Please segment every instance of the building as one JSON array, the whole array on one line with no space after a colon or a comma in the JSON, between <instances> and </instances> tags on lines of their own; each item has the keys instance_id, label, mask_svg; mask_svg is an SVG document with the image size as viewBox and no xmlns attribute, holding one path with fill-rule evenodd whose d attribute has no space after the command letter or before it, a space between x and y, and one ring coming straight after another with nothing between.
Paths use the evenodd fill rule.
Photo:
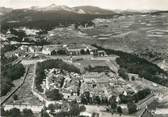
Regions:
<instances>
[{"instance_id":1,"label":"building","mask_svg":"<svg viewBox=\"0 0 168 117\"><path fill-rule=\"evenodd\" d=\"M98 49L97 54L94 55L101 56L107 56L106 52L103 50L99 50Z\"/></svg>"},{"instance_id":2,"label":"building","mask_svg":"<svg viewBox=\"0 0 168 117\"><path fill-rule=\"evenodd\" d=\"M31 42L35 42L39 40L41 40L35 36L27 36L23 38L23 41Z\"/></svg>"},{"instance_id":3,"label":"building","mask_svg":"<svg viewBox=\"0 0 168 117\"><path fill-rule=\"evenodd\" d=\"M51 55L52 52L56 50L57 49L53 46L54 47L49 46L51 47L47 46L44 46L42 50L42 53L47 55Z\"/></svg>"},{"instance_id":4,"label":"building","mask_svg":"<svg viewBox=\"0 0 168 117\"><path fill-rule=\"evenodd\" d=\"M58 54L56 53L60 50L64 50L66 54L66 52L65 48L62 47L62 45L45 45L47 46L43 46L42 53L48 55L53 55Z\"/></svg>"},{"instance_id":5,"label":"building","mask_svg":"<svg viewBox=\"0 0 168 117\"><path fill-rule=\"evenodd\" d=\"M33 53L41 53L42 50L42 46L31 46L28 48L28 52Z\"/></svg>"},{"instance_id":6,"label":"building","mask_svg":"<svg viewBox=\"0 0 168 117\"><path fill-rule=\"evenodd\" d=\"M28 52L28 46L27 45L23 45L18 48L23 51Z\"/></svg>"},{"instance_id":7,"label":"building","mask_svg":"<svg viewBox=\"0 0 168 117\"><path fill-rule=\"evenodd\" d=\"M27 27L23 27L23 28L18 29L21 30L25 31L26 35L36 35L39 31L40 30L25 28Z\"/></svg>"},{"instance_id":8,"label":"building","mask_svg":"<svg viewBox=\"0 0 168 117\"><path fill-rule=\"evenodd\" d=\"M121 107L121 108L123 114L128 114L129 113L128 109L127 104L120 104L117 106Z\"/></svg>"},{"instance_id":9,"label":"building","mask_svg":"<svg viewBox=\"0 0 168 117\"><path fill-rule=\"evenodd\" d=\"M81 112L79 116L80 117L92 117L92 113L86 112Z\"/></svg>"},{"instance_id":10,"label":"building","mask_svg":"<svg viewBox=\"0 0 168 117\"><path fill-rule=\"evenodd\" d=\"M107 27L111 21L111 19L107 19L99 18L95 18L93 21L94 24L95 22L95 26L98 27Z\"/></svg>"},{"instance_id":11,"label":"building","mask_svg":"<svg viewBox=\"0 0 168 117\"><path fill-rule=\"evenodd\" d=\"M25 109L29 109L33 111L34 113L38 113L42 111L41 110L45 107L42 105L38 105L40 106L35 105L31 105L24 104L20 105L4 105L4 107L3 107L5 111L8 111L14 108L16 108L20 110L21 111L23 111Z\"/></svg>"},{"instance_id":12,"label":"building","mask_svg":"<svg viewBox=\"0 0 168 117\"><path fill-rule=\"evenodd\" d=\"M129 81L135 80L139 80L139 75L137 74L128 73Z\"/></svg>"},{"instance_id":13,"label":"building","mask_svg":"<svg viewBox=\"0 0 168 117\"><path fill-rule=\"evenodd\" d=\"M76 55L74 56L79 55L83 55L92 54L92 55L97 52L97 48L94 47L89 45L83 44L69 44L66 48L70 56L71 55Z\"/></svg>"},{"instance_id":14,"label":"building","mask_svg":"<svg viewBox=\"0 0 168 117\"><path fill-rule=\"evenodd\" d=\"M103 76L104 74L105 73L92 72L88 72L82 76L84 77L82 78L87 79L97 79Z\"/></svg>"}]
</instances>

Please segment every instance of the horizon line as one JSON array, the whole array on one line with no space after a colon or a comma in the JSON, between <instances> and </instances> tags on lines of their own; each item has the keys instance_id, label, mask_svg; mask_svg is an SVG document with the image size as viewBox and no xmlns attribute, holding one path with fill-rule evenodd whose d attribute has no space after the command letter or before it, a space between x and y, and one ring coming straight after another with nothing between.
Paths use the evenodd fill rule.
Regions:
<instances>
[{"instance_id":1,"label":"horizon line","mask_svg":"<svg viewBox=\"0 0 168 117\"><path fill-rule=\"evenodd\" d=\"M106 10L115 11L113 10L124 11L168 11L168 9L128 9L130 8L125 9L121 9L117 8L119 9L114 9L104 8L99 6L93 5L84 5L70 6L62 4L63 5L56 5L55 3L51 3L50 5L42 6L34 5L27 7L22 7L18 8L14 7L16 8L12 7L4 6L0 6L2 8L10 8L15 10L20 9L31 9L33 7L45 8L45 7L49 6L53 4L57 6L66 6L71 8L78 7L87 6L96 7Z\"/></svg>"}]
</instances>

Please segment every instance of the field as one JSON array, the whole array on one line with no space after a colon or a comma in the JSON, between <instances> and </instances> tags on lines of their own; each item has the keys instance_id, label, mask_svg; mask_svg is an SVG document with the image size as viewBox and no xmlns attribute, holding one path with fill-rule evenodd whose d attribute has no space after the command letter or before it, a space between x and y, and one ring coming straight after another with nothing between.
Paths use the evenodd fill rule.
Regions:
<instances>
[{"instance_id":1,"label":"field","mask_svg":"<svg viewBox=\"0 0 168 117\"><path fill-rule=\"evenodd\" d=\"M64 44L73 43L81 43L94 44L96 41L97 40L93 38L85 33L83 33L80 31L74 30L74 29L70 27L68 28L57 28L49 32L49 37L48 41L51 43L60 43Z\"/></svg>"},{"instance_id":2,"label":"field","mask_svg":"<svg viewBox=\"0 0 168 117\"><path fill-rule=\"evenodd\" d=\"M139 49L151 49L159 51L163 50L165 51L161 51L165 53L168 48L168 13L164 13L166 14L154 15L149 14L143 15L128 15L116 17L117 18L108 19L101 21L94 20L95 24L96 24L96 28L88 30L83 30L82 32L96 38L102 46L104 46L108 47L112 49L120 49L124 51L125 49L129 51L136 51Z\"/></svg>"},{"instance_id":3,"label":"field","mask_svg":"<svg viewBox=\"0 0 168 117\"><path fill-rule=\"evenodd\" d=\"M168 60L168 13L152 14L148 13L150 14L136 14L117 16L113 15L115 16L113 18L105 19L94 19L93 21L95 24L95 28L83 28L78 30L74 30L73 26L66 28L57 28L49 32L49 37L48 41L52 43L61 43L65 44L70 43L78 43L97 44L104 47L116 50L120 50L126 52L133 53L150 61L159 65L163 60Z\"/></svg>"}]
</instances>

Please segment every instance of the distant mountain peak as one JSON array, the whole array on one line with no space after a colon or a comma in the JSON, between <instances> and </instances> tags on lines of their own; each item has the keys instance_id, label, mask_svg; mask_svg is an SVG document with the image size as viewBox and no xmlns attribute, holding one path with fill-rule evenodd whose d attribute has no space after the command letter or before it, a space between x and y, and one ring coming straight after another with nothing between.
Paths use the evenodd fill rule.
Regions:
<instances>
[{"instance_id":1,"label":"distant mountain peak","mask_svg":"<svg viewBox=\"0 0 168 117\"><path fill-rule=\"evenodd\" d=\"M86 12L84 10L80 9L76 12L80 14L86 14Z\"/></svg>"},{"instance_id":2,"label":"distant mountain peak","mask_svg":"<svg viewBox=\"0 0 168 117\"><path fill-rule=\"evenodd\" d=\"M56 7L57 5L53 3L54 4L52 4L47 7Z\"/></svg>"},{"instance_id":3,"label":"distant mountain peak","mask_svg":"<svg viewBox=\"0 0 168 117\"><path fill-rule=\"evenodd\" d=\"M113 12L113 11L105 9L99 7L93 6L80 6L76 7L73 7L76 11L81 12L81 11L86 14L112 14Z\"/></svg>"},{"instance_id":4,"label":"distant mountain peak","mask_svg":"<svg viewBox=\"0 0 168 117\"><path fill-rule=\"evenodd\" d=\"M113 11L101 8L94 6L83 6L73 7L69 7L65 5L61 5L51 4L45 7L35 7L37 6L31 7L32 10L43 11L47 12L48 11L66 11L75 13L80 14L113 14Z\"/></svg>"},{"instance_id":5,"label":"distant mountain peak","mask_svg":"<svg viewBox=\"0 0 168 117\"><path fill-rule=\"evenodd\" d=\"M67 6L63 5L61 5L51 4L51 5L44 7L33 9L31 10L35 10L46 11L58 11L63 10L73 12L73 9Z\"/></svg>"}]
</instances>

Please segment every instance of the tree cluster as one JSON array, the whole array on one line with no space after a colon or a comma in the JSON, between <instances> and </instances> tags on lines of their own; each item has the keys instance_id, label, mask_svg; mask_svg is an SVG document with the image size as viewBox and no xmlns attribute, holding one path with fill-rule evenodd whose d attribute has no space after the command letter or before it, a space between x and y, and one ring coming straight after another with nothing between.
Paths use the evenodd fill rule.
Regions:
<instances>
[{"instance_id":1,"label":"tree cluster","mask_svg":"<svg viewBox=\"0 0 168 117\"><path fill-rule=\"evenodd\" d=\"M1 85L0 96L3 96L7 94L7 93L11 88L11 87L15 86L12 83L12 81L19 78L23 75L24 71L24 67L20 64L14 65L12 65L9 63L17 59L17 58L18 57L14 56L7 58L5 55L6 52L15 50L19 47L18 46L12 45L6 45L2 48L1 49L1 66L0 64L1 69L0 76L1 74L0 83ZM12 76L15 75L17 76Z\"/></svg>"},{"instance_id":2,"label":"tree cluster","mask_svg":"<svg viewBox=\"0 0 168 117\"><path fill-rule=\"evenodd\" d=\"M25 69L23 65L21 64L17 64L13 65L9 64L9 65L2 66L1 77L0 84L1 82L1 88L0 92L1 90L0 95L2 96L6 95L8 92L9 90L10 92L11 87L14 86L12 83L13 80L17 80L18 79L22 77L20 76L23 76L25 72Z\"/></svg>"},{"instance_id":3,"label":"tree cluster","mask_svg":"<svg viewBox=\"0 0 168 117\"><path fill-rule=\"evenodd\" d=\"M84 105L82 105L80 106L75 99L74 101L68 102L66 102L62 104L50 104L47 108L48 111L49 109L49 113L55 117L78 117L81 111L82 112L86 110L86 109ZM57 109L61 109L61 112L55 113L55 109L56 111Z\"/></svg>"},{"instance_id":4,"label":"tree cluster","mask_svg":"<svg viewBox=\"0 0 168 117\"><path fill-rule=\"evenodd\" d=\"M90 96L90 92L87 91L82 94L81 95L80 99L81 97L81 103L84 104L95 104L104 105L108 104L108 100L107 97L103 96L96 95Z\"/></svg>"},{"instance_id":5,"label":"tree cluster","mask_svg":"<svg viewBox=\"0 0 168 117\"><path fill-rule=\"evenodd\" d=\"M80 53L83 55L87 55L91 53L90 52L87 48L86 52L84 49L81 49Z\"/></svg>"},{"instance_id":6,"label":"tree cluster","mask_svg":"<svg viewBox=\"0 0 168 117\"><path fill-rule=\"evenodd\" d=\"M128 103L127 104L129 114L135 113L137 111L137 107L135 103L131 101Z\"/></svg>"},{"instance_id":7,"label":"tree cluster","mask_svg":"<svg viewBox=\"0 0 168 117\"><path fill-rule=\"evenodd\" d=\"M14 108L8 111L3 111L5 110L1 108L1 116L10 117L35 117L33 112L31 112L33 111L29 109L25 109L22 111L18 110L20 109Z\"/></svg>"},{"instance_id":8,"label":"tree cluster","mask_svg":"<svg viewBox=\"0 0 168 117\"><path fill-rule=\"evenodd\" d=\"M118 70L119 76L121 76L123 79L128 80L129 80L129 78L126 70L121 68L121 69Z\"/></svg>"},{"instance_id":9,"label":"tree cluster","mask_svg":"<svg viewBox=\"0 0 168 117\"><path fill-rule=\"evenodd\" d=\"M2 31L3 32L4 32L8 29L15 27L26 27L38 29L46 30L48 31L56 27L63 27L68 26L72 24L75 24L75 28L77 29L79 25L83 25L91 26L95 24L91 21L95 18L100 17L98 18L104 17L102 18L112 17L112 15L104 15L96 14L98 15L84 14L80 14L72 13L64 11L50 12L36 12L29 10L25 12L24 10L16 10L11 13L7 14L8 16L2 22L2 27L1 25ZM31 21L25 21L24 17L26 17L27 16L32 17L33 20ZM13 19L18 20L21 22L11 23L7 23L9 22L7 21Z\"/></svg>"},{"instance_id":10,"label":"tree cluster","mask_svg":"<svg viewBox=\"0 0 168 117\"><path fill-rule=\"evenodd\" d=\"M142 90L141 90L134 94L130 95L131 94L125 95L121 94L119 95L120 99L120 103L122 103L126 104L130 102L137 102L145 98L150 94L151 94L151 90L147 88L146 88Z\"/></svg>"},{"instance_id":11,"label":"tree cluster","mask_svg":"<svg viewBox=\"0 0 168 117\"><path fill-rule=\"evenodd\" d=\"M60 100L64 97L63 96L59 91L58 89L55 89L51 90L47 90L45 93L46 97L52 101Z\"/></svg>"},{"instance_id":12,"label":"tree cluster","mask_svg":"<svg viewBox=\"0 0 168 117\"><path fill-rule=\"evenodd\" d=\"M112 70L107 66L90 66L90 65L87 67L85 67L85 70L91 72L108 72Z\"/></svg>"},{"instance_id":13,"label":"tree cluster","mask_svg":"<svg viewBox=\"0 0 168 117\"><path fill-rule=\"evenodd\" d=\"M62 49L61 49L57 51L53 51L52 50L51 55L67 55L67 54L66 50Z\"/></svg>"},{"instance_id":14,"label":"tree cluster","mask_svg":"<svg viewBox=\"0 0 168 117\"><path fill-rule=\"evenodd\" d=\"M20 30L16 30L12 28L10 30L11 34L14 34L16 37L9 38L9 40L21 42L23 39L23 38L27 36L25 32L26 31Z\"/></svg>"},{"instance_id":15,"label":"tree cluster","mask_svg":"<svg viewBox=\"0 0 168 117\"><path fill-rule=\"evenodd\" d=\"M112 96L108 99L107 97L95 96L90 96L90 92L87 92L89 91L83 93L82 95L81 93L81 103L84 104L92 104L105 105L109 105L110 107L110 109L109 109L112 113L115 112L122 113L121 108L117 105L120 104L126 104L128 108L129 113L133 113L136 112L136 104L134 104L141 100L145 98L151 93L150 89L147 88L147 89L140 90L140 91L132 95L129 94L127 95L120 94L119 96L119 100L117 103L117 97L113 95L114 96Z\"/></svg>"},{"instance_id":16,"label":"tree cluster","mask_svg":"<svg viewBox=\"0 0 168 117\"><path fill-rule=\"evenodd\" d=\"M53 117L78 117L81 111L82 112L86 110L85 106L81 105L80 107L79 105L76 101L72 101L71 103L70 101L69 107L70 105L69 111L63 111L58 113Z\"/></svg>"}]
</instances>

